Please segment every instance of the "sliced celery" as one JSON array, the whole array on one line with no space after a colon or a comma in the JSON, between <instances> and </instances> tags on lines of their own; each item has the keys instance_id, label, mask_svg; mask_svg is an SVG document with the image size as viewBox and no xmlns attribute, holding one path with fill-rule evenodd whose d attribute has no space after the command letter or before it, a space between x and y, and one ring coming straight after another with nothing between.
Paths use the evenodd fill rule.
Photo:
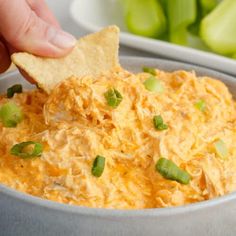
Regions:
<instances>
[{"instance_id":1,"label":"sliced celery","mask_svg":"<svg viewBox=\"0 0 236 236\"><path fill-rule=\"evenodd\" d=\"M128 0L126 1L122 1L123 7L124 5L125 15L125 20L127 27L129 31L135 34L144 36L148 37L152 37L156 38L162 34L166 31L166 19L162 8L160 4L157 0Z\"/></svg>"},{"instance_id":2,"label":"sliced celery","mask_svg":"<svg viewBox=\"0 0 236 236\"><path fill-rule=\"evenodd\" d=\"M4 126L5 127L16 127L18 123L20 123L21 122L23 118L23 114L21 109L19 106L12 102L8 102L4 104L0 107L0 119Z\"/></svg>"},{"instance_id":3,"label":"sliced celery","mask_svg":"<svg viewBox=\"0 0 236 236\"><path fill-rule=\"evenodd\" d=\"M196 0L167 0L167 12L169 23L169 33L170 41L177 44L186 45L187 43L187 27L191 24L195 22L197 13L197 4Z\"/></svg>"},{"instance_id":4,"label":"sliced celery","mask_svg":"<svg viewBox=\"0 0 236 236\"><path fill-rule=\"evenodd\" d=\"M167 0L159 0L160 3L163 9L165 14L167 13Z\"/></svg>"},{"instance_id":5,"label":"sliced celery","mask_svg":"<svg viewBox=\"0 0 236 236\"><path fill-rule=\"evenodd\" d=\"M152 76L150 77L143 82L145 83L143 83L146 89L152 92L156 92L161 93L164 91L164 88L160 80L159 81L156 77Z\"/></svg>"},{"instance_id":6,"label":"sliced celery","mask_svg":"<svg viewBox=\"0 0 236 236\"><path fill-rule=\"evenodd\" d=\"M229 155L228 150L225 143L220 139L218 139L215 143L214 141L214 146L217 156L221 158L222 159L226 159L228 156Z\"/></svg>"},{"instance_id":7,"label":"sliced celery","mask_svg":"<svg viewBox=\"0 0 236 236\"><path fill-rule=\"evenodd\" d=\"M236 19L236 0L224 0L209 14L202 20L201 24L200 33L202 38L207 45L215 52L226 55L231 55L236 53L236 29L235 25Z\"/></svg>"},{"instance_id":8,"label":"sliced celery","mask_svg":"<svg viewBox=\"0 0 236 236\"><path fill-rule=\"evenodd\" d=\"M211 11L216 7L219 2L219 0L197 0L197 14L195 22L188 28L191 33L196 36L200 35L199 34L200 24L202 19ZM199 49L201 49L200 47Z\"/></svg>"},{"instance_id":9,"label":"sliced celery","mask_svg":"<svg viewBox=\"0 0 236 236\"><path fill-rule=\"evenodd\" d=\"M214 9L217 5L218 4L218 0L199 0L200 2L201 11L201 15L204 16Z\"/></svg>"}]
</instances>

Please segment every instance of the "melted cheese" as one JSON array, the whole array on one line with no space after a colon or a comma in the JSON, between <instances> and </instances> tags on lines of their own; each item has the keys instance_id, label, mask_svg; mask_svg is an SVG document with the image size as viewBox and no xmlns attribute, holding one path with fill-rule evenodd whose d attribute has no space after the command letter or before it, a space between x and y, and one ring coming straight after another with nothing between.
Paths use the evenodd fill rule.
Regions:
<instances>
[{"instance_id":1,"label":"melted cheese","mask_svg":"<svg viewBox=\"0 0 236 236\"><path fill-rule=\"evenodd\" d=\"M132 74L119 68L109 73L97 77L87 76L79 78L70 78L61 83L49 96L37 90L17 94L11 99L21 106L25 115L23 121L15 128L4 128L0 123L0 182L10 187L42 198L64 203L101 208L136 209L175 206L201 201L223 195L236 190L236 149L234 144L236 140L235 123L236 113L235 104L227 88L222 82L207 77L197 78L194 73L179 71L171 73L157 70L157 77L162 83L165 89L162 94L147 91L142 83L151 75L146 73ZM155 169L156 161L162 156L173 161L181 168L186 170L192 176L189 184L185 185L163 178ZM44 146L42 157L26 160L9 154L10 148L16 143L31 140L41 142ZM103 94L111 87L115 88L123 95L123 100L117 108L113 109L108 106ZM106 164L102 176L98 178L91 174L92 163L97 154L106 157ZM229 157L225 160L220 159L215 152L213 144L217 139L223 139L229 151ZM158 131L154 128L152 120L154 115L161 115L170 128L164 131ZM205 99L207 107L205 112L200 111L193 105L200 99ZM0 100L0 104L4 104L7 100L3 95Z\"/></svg>"}]
</instances>

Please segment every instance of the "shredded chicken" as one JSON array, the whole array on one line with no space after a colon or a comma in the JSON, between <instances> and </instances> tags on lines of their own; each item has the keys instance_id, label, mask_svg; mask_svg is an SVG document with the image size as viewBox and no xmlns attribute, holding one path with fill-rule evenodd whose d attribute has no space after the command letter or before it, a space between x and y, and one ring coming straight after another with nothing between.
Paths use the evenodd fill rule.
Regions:
<instances>
[{"instance_id":1,"label":"shredded chicken","mask_svg":"<svg viewBox=\"0 0 236 236\"><path fill-rule=\"evenodd\" d=\"M177 206L205 200L226 194L236 190L236 125L236 114L235 103L226 86L220 81L206 77L198 78L193 72L177 71L172 73L156 70L156 76L161 82L164 87L164 93L157 93L146 90L143 83L150 75L146 73L133 74L122 69L118 68L99 77L87 76L79 78L72 77L59 84L49 96L37 90L17 94L11 99L21 106L25 115L23 121L15 128L4 128L0 122L0 182L10 187L42 198L64 203L100 208L135 209ZM155 164L160 157L164 157L172 161L190 174L191 180L189 184L185 185L166 179L155 170ZM15 143L32 140L42 143L44 147L43 153L41 157L30 159L23 159L9 154L9 150ZM104 93L111 87L116 88L122 95L123 99L117 108L113 109L107 105ZM92 164L97 154L106 157L106 164L102 176L98 178L91 174ZM225 161L218 157L212 144L219 139L224 140L230 155ZM159 131L154 128L152 119L154 115L161 115L168 126L167 130ZM206 109L203 113L193 105L200 99L206 100ZM4 104L7 100L3 95L0 100L0 104Z\"/></svg>"}]
</instances>

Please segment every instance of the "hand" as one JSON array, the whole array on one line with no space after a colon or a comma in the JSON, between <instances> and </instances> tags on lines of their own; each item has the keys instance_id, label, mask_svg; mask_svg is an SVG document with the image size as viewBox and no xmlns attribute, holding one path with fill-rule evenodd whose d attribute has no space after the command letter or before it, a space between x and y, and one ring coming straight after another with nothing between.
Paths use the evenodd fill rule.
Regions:
<instances>
[{"instance_id":1,"label":"hand","mask_svg":"<svg viewBox=\"0 0 236 236\"><path fill-rule=\"evenodd\" d=\"M0 0L0 73L4 72L9 66L11 62L10 56L13 52L20 51L25 51L36 55L48 57L60 57L66 55L73 47L76 41L74 37L66 32L62 31L57 21L43 0Z\"/></svg>"}]
</instances>

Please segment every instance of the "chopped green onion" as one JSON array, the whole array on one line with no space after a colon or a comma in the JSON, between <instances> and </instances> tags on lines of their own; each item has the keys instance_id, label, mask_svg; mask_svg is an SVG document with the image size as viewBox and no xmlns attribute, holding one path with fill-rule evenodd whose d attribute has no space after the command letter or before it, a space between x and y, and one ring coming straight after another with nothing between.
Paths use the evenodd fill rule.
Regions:
<instances>
[{"instance_id":1,"label":"chopped green onion","mask_svg":"<svg viewBox=\"0 0 236 236\"><path fill-rule=\"evenodd\" d=\"M11 87L7 89L7 97L9 98L13 97L15 93L22 93L22 85L21 84L17 84L15 85L14 85Z\"/></svg>"},{"instance_id":2,"label":"chopped green onion","mask_svg":"<svg viewBox=\"0 0 236 236\"><path fill-rule=\"evenodd\" d=\"M146 89L152 92L155 92L162 93L164 90L163 86L160 80L159 81L156 77L152 76L150 77L146 80L143 82L145 83L143 83Z\"/></svg>"},{"instance_id":3,"label":"chopped green onion","mask_svg":"<svg viewBox=\"0 0 236 236\"><path fill-rule=\"evenodd\" d=\"M167 12L169 23L169 27L170 41L177 44L186 45L187 43L188 29L187 31L188 26L195 22L195 21L197 14L197 7L196 0L167 0Z\"/></svg>"},{"instance_id":4,"label":"chopped green onion","mask_svg":"<svg viewBox=\"0 0 236 236\"><path fill-rule=\"evenodd\" d=\"M155 76L156 74L156 72L155 68L147 67L143 67L143 72L146 72Z\"/></svg>"},{"instance_id":5,"label":"chopped green onion","mask_svg":"<svg viewBox=\"0 0 236 236\"><path fill-rule=\"evenodd\" d=\"M102 174L104 170L105 164L105 158L103 156L97 155L93 163L92 170L91 169L92 175L93 175L97 177L100 177Z\"/></svg>"},{"instance_id":6,"label":"chopped green onion","mask_svg":"<svg viewBox=\"0 0 236 236\"><path fill-rule=\"evenodd\" d=\"M156 171L158 171L164 178L177 181L178 182L184 184L188 184L190 180L190 175L185 171L181 169L173 162L172 161L165 158L161 158L157 161L156 166Z\"/></svg>"},{"instance_id":7,"label":"chopped green onion","mask_svg":"<svg viewBox=\"0 0 236 236\"><path fill-rule=\"evenodd\" d=\"M215 142L214 143L214 147L217 155L222 159L226 159L228 156L229 155L228 150L225 143L220 139Z\"/></svg>"},{"instance_id":8,"label":"chopped green onion","mask_svg":"<svg viewBox=\"0 0 236 236\"><path fill-rule=\"evenodd\" d=\"M168 125L166 123L165 125L163 119L159 114L158 116L154 116L153 118L153 122L154 126L157 130L164 130L168 129Z\"/></svg>"},{"instance_id":9,"label":"chopped green onion","mask_svg":"<svg viewBox=\"0 0 236 236\"><path fill-rule=\"evenodd\" d=\"M122 96L116 89L112 88L108 90L104 95L107 101L107 104L111 107L116 108L121 102L123 98Z\"/></svg>"},{"instance_id":10,"label":"chopped green onion","mask_svg":"<svg viewBox=\"0 0 236 236\"><path fill-rule=\"evenodd\" d=\"M202 99L199 100L199 101L195 103L195 107L199 110L203 112L205 112L206 108L206 104L204 100Z\"/></svg>"},{"instance_id":11,"label":"chopped green onion","mask_svg":"<svg viewBox=\"0 0 236 236\"><path fill-rule=\"evenodd\" d=\"M13 155L18 156L24 159L36 157L41 156L43 149L43 145L37 142L31 141L26 141L28 142L24 142L17 144L16 144L11 148L10 153ZM30 151L26 150L28 146L28 148L32 145L34 145L33 150Z\"/></svg>"},{"instance_id":12,"label":"chopped green onion","mask_svg":"<svg viewBox=\"0 0 236 236\"><path fill-rule=\"evenodd\" d=\"M23 117L22 111L21 111L20 107L16 105L16 104L12 102L8 102L1 106L0 111L0 118L2 122L5 127L16 127L18 123L19 123L22 121Z\"/></svg>"}]
</instances>

